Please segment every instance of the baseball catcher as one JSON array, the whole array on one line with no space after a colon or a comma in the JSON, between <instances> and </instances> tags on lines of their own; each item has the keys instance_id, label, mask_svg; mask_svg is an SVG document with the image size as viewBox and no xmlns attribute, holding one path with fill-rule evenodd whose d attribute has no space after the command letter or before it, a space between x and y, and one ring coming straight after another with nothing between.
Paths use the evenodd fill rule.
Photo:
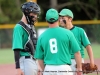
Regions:
<instances>
[{"instance_id":1,"label":"baseball catcher","mask_svg":"<svg viewBox=\"0 0 100 75\"><path fill-rule=\"evenodd\" d=\"M36 30L35 29L35 25L34 25L37 20L38 16L40 13L40 9L39 5L31 1L32 2L27 2L23 3L21 7L21 12L22 10L23 15L21 19L15 26L13 30L13 39L12 48L14 51L15 65L16 65L17 75L37 75L39 67L38 69L38 67L36 61L34 57L35 49L37 38Z\"/></svg>"}]
</instances>

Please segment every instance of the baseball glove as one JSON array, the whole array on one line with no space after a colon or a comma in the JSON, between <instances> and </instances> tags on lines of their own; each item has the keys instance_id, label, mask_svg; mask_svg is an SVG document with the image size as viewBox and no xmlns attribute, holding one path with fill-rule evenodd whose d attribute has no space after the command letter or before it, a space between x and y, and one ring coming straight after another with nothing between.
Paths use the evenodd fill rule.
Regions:
<instances>
[{"instance_id":1,"label":"baseball glove","mask_svg":"<svg viewBox=\"0 0 100 75\"><path fill-rule=\"evenodd\" d=\"M82 70L83 74L89 74L87 73L97 72L97 75L98 75L98 68L96 64L95 63L93 68L91 68L90 63L82 63ZM77 66L76 67L77 69Z\"/></svg>"}]
</instances>

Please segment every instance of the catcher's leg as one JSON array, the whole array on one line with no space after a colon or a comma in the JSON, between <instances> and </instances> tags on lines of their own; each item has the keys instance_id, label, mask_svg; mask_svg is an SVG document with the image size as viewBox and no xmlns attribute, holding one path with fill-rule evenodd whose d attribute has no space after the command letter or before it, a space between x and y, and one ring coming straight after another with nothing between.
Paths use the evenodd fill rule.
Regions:
<instances>
[{"instance_id":1,"label":"catcher's leg","mask_svg":"<svg viewBox=\"0 0 100 75\"><path fill-rule=\"evenodd\" d=\"M38 70L37 66L36 61L31 58L33 57L27 58L24 57L26 56L22 56L20 59L20 68L23 70L24 74L25 75L37 75Z\"/></svg>"},{"instance_id":2,"label":"catcher's leg","mask_svg":"<svg viewBox=\"0 0 100 75\"><path fill-rule=\"evenodd\" d=\"M76 66L75 68L76 63L75 59L71 59L72 65L71 63L72 72L73 70L73 75L77 74L76 73L75 70L76 72ZM84 63L84 59L82 57L82 63Z\"/></svg>"}]
</instances>

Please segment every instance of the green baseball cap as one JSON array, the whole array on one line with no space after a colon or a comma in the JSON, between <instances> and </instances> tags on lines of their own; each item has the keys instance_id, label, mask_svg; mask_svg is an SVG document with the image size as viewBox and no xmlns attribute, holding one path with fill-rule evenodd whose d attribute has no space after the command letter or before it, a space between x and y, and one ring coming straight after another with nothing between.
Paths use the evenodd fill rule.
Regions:
<instances>
[{"instance_id":1,"label":"green baseball cap","mask_svg":"<svg viewBox=\"0 0 100 75\"><path fill-rule=\"evenodd\" d=\"M49 22L54 22L58 20L59 16L58 11L52 8L50 9L46 12L46 20Z\"/></svg>"},{"instance_id":2,"label":"green baseball cap","mask_svg":"<svg viewBox=\"0 0 100 75\"><path fill-rule=\"evenodd\" d=\"M59 14L61 16L71 16L69 17L73 18L73 14L71 10L67 9L62 9Z\"/></svg>"}]
</instances>

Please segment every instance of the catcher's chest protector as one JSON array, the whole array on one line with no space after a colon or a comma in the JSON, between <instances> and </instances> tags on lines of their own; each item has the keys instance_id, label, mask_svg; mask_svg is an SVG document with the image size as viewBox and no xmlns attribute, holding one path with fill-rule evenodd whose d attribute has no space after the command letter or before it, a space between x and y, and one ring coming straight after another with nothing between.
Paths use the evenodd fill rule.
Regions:
<instances>
[{"instance_id":1,"label":"catcher's chest protector","mask_svg":"<svg viewBox=\"0 0 100 75\"><path fill-rule=\"evenodd\" d=\"M30 27L30 28L21 21L17 24L19 24L26 30L29 35L28 40L25 45L24 47L24 51L26 52L30 52L33 56L34 54L34 53L36 45L37 39L35 29L32 28L34 27Z\"/></svg>"}]
</instances>

